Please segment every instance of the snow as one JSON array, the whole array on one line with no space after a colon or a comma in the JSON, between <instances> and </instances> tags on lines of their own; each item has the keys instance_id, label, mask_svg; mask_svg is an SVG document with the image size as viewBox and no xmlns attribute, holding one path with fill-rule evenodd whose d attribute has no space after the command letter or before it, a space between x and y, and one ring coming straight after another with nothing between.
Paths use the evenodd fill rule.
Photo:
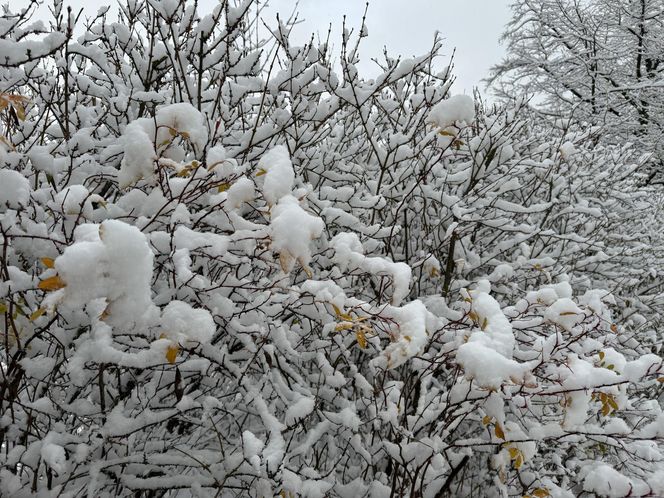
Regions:
<instances>
[{"instance_id":1,"label":"snow","mask_svg":"<svg viewBox=\"0 0 664 498\"><path fill-rule=\"evenodd\" d=\"M429 339L427 328L428 311L421 301L416 300L400 307L387 307L385 311L397 324L396 339L384 350L380 356L371 362L376 366L380 366L389 369L397 368L421 352L428 343Z\"/></svg>"},{"instance_id":2,"label":"snow","mask_svg":"<svg viewBox=\"0 0 664 498\"><path fill-rule=\"evenodd\" d=\"M177 300L173 300L163 309L161 320L161 326L166 336L183 345L188 342L208 343L214 335L216 328L214 321L209 311L202 309L196 309L187 303Z\"/></svg>"},{"instance_id":3,"label":"snow","mask_svg":"<svg viewBox=\"0 0 664 498\"><path fill-rule=\"evenodd\" d=\"M0 212L8 207L11 209L21 209L21 207L27 206L30 198L31 189L28 179L16 171L8 169L0 169Z\"/></svg>"},{"instance_id":4,"label":"snow","mask_svg":"<svg viewBox=\"0 0 664 498\"><path fill-rule=\"evenodd\" d=\"M264 447L264 442L256 437L251 431L244 431L242 434L243 449L244 457L252 464L255 469L258 469L260 465L260 456Z\"/></svg>"},{"instance_id":5,"label":"snow","mask_svg":"<svg viewBox=\"0 0 664 498\"><path fill-rule=\"evenodd\" d=\"M429 114L428 120L440 128L445 129L451 126L458 125L471 125L475 118L475 103L471 96L464 95L456 95L442 101L435 105L431 110Z\"/></svg>"},{"instance_id":6,"label":"snow","mask_svg":"<svg viewBox=\"0 0 664 498\"><path fill-rule=\"evenodd\" d=\"M617 498L626 496L630 494L632 487L630 480L607 464L600 463L595 466L595 468L586 475L583 482L583 489L588 492L592 492L604 497Z\"/></svg>"},{"instance_id":7,"label":"snow","mask_svg":"<svg viewBox=\"0 0 664 498\"><path fill-rule=\"evenodd\" d=\"M231 185L227 192L227 200L231 209L237 209L243 204L255 200L255 186L251 179L245 177L241 177Z\"/></svg>"},{"instance_id":8,"label":"snow","mask_svg":"<svg viewBox=\"0 0 664 498\"><path fill-rule=\"evenodd\" d=\"M288 151L285 146L276 146L263 155L258 164L259 171L265 171L263 183L261 190L265 199L269 205L274 205L283 197L291 193L294 183L295 175Z\"/></svg>"},{"instance_id":9,"label":"snow","mask_svg":"<svg viewBox=\"0 0 664 498\"><path fill-rule=\"evenodd\" d=\"M284 419L284 423L289 426L306 417L313 411L315 404L315 400L307 397L302 397L287 409Z\"/></svg>"},{"instance_id":10,"label":"snow","mask_svg":"<svg viewBox=\"0 0 664 498\"><path fill-rule=\"evenodd\" d=\"M406 298L410 291L410 284L412 276L412 270L407 264L399 262L395 263L386 258L365 256L363 248L357 233L338 233L330 242L330 246L336 250L332 261L337 264L342 271L348 270L359 269L375 275L389 275L392 279L392 305L397 306Z\"/></svg>"},{"instance_id":11,"label":"snow","mask_svg":"<svg viewBox=\"0 0 664 498\"><path fill-rule=\"evenodd\" d=\"M118 175L119 188L125 188L139 180L144 178L151 180L154 175L156 156L153 142L155 133L153 121L143 118L126 125L122 140L124 148L124 155Z\"/></svg>"},{"instance_id":12,"label":"snow","mask_svg":"<svg viewBox=\"0 0 664 498\"><path fill-rule=\"evenodd\" d=\"M75 242L64 251L55 261L55 270L66 285L63 289L50 295L47 304L61 303L73 307L81 307L96 299L105 298L108 304L109 322L119 326L126 326L142 320L152 309L151 290L153 255L143 234L135 227L116 220L108 220L99 225L86 224L78 226L74 234Z\"/></svg>"},{"instance_id":13,"label":"snow","mask_svg":"<svg viewBox=\"0 0 664 498\"><path fill-rule=\"evenodd\" d=\"M569 298L565 297L557 300L547 308L544 314L545 319L560 326L565 330L569 332L584 316L583 311Z\"/></svg>"},{"instance_id":14,"label":"snow","mask_svg":"<svg viewBox=\"0 0 664 498\"><path fill-rule=\"evenodd\" d=\"M167 128L171 128L182 134L186 134L186 139L193 145L195 152L203 152L208 139L208 133L204 116L194 107L188 103L178 103L165 106L159 108L156 114L156 119L158 130L157 143L160 144L171 136Z\"/></svg>"},{"instance_id":15,"label":"snow","mask_svg":"<svg viewBox=\"0 0 664 498\"><path fill-rule=\"evenodd\" d=\"M62 446L50 442L52 434L49 434L45 439L41 449L41 456L48 466L57 474L62 474L66 468L67 462L65 451Z\"/></svg>"},{"instance_id":16,"label":"snow","mask_svg":"<svg viewBox=\"0 0 664 498\"><path fill-rule=\"evenodd\" d=\"M283 269L287 272L292 269L295 261L299 263L306 268L311 259L311 241L318 238L322 235L325 225L321 218L311 215L302 208L296 198L290 195L284 195L272 210L270 229L272 244L272 250L280 254Z\"/></svg>"}]
</instances>

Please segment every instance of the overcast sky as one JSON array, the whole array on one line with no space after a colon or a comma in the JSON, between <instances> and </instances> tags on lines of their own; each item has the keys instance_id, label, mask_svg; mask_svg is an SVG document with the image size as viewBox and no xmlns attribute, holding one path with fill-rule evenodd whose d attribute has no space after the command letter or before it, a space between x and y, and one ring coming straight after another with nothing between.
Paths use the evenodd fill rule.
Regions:
<instances>
[{"instance_id":1,"label":"overcast sky","mask_svg":"<svg viewBox=\"0 0 664 498\"><path fill-rule=\"evenodd\" d=\"M370 57L381 57L384 45L392 56L407 56L422 55L431 47L435 31L439 31L445 40L440 63L441 68L447 64L453 48L457 48L454 65L457 81L453 89L455 93L471 93L474 86L480 85L480 80L487 75L489 67L500 60L504 49L499 43L499 37L509 17L509 0L371 0L367 20L369 37L363 40L362 61L370 61ZM345 14L350 27L359 28L366 1L362 0L296 0L269 0L270 7L264 16L273 21L276 11L287 17L291 14L296 5L303 21L295 31L295 41L304 42L312 32L326 35L328 27L332 23L334 47L338 48L340 44L340 28ZM65 5L70 5L76 10L83 7L87 16L93 15L101 5L108 5L108 0L64 0ZM216 4L216 0L198 0L206 13ZM28 0L10 0L11 5L19 5ZM362 69L366 70L374 64L367 62Z\"/></svg>"},{"instance_id":2,"label":"overcast sky","mask_svg":"<svg viewBox=\"0 0 664 498\"><path fill-rule=\"evenodd\" d=\"M470 93L473 87L480 85L480 80L487 75L489 67L499 61L503 54L503 48L499 43L499 38L509 18L509 0L371 0L367 20L369 37L363 40L362 58L377 57L381 55L383 46L387 46L389 54L407 56L420 55L430 48L435 31L439 31L444 38L443 55L449 57L456 46L455 65L456 83L454 88L456 93ZM365 0L300 0L298 9L305 22L298 27L298 36L315 31L325 35L330 23L335 27L340 26L345 13L350 26L359 27L365 7ZM292 0L270 0L271 10L289 14L297 3ZM339 30L335 30L335 47L339 44Z\"/></svg>"}]
</instances>

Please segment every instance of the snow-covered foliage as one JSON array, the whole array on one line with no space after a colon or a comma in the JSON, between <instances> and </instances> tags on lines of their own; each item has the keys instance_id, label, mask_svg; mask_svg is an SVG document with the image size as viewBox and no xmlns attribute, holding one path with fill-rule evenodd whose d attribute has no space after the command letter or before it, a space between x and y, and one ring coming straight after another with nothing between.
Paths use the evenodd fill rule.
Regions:
<instances>
[{"instance_id":1,"label":"snow-covered foliage","mask_svg":"<svg viewBox=\"0 0 664 498\"><path fill-rule=\"evenodd\" d=\"M518 99L525 94L531 95L548 116L555 115L562 120L600 129L594 139L609 143L632 143L636 154L649 154L645 182L664 184L664 101L662 89L662 78L664 74L664 1L657 0L512 0L513 16L504 33L507 53L503 61L494 67L491 77L495 82L494 89L500 95Z\"/></svg>"},{"instance_id":2,"label":"snow-covered foliage","mask_svg":"<svg viewBox=\"0 0 664 498\"><path fill-rule=\"evenodd\" d=\"M660 402L664 372L661 355L661 196L640 181L640 163L626 144L594 143L595 129L572 131L536 120L523 102L493 107L450 91L451 73L434 71L441 40L425 56L403 60L386 58L376 79L361 78L356 67L365 27L344 30L340 54L331 53L328 42L294 46L288 38L292 25L278 21L263 33L258 2L221 3L205 16L185 1L130 1L121 5L119 22L110 21L105 8L86 22L56 1L50 27L32 20L36 3L20 13L5 12L1 21L0 97L2 122L0 193L2 339L0 351L0 496L442 497L447 496L655 496L664 492L664 416Z\"/></svg>"}]
</instances>

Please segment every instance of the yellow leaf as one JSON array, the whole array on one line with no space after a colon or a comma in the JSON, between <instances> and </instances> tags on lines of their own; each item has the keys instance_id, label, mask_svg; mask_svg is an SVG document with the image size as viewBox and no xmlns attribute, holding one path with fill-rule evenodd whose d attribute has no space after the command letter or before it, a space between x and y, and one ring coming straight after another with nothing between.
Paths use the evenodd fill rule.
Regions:
<instances>
[{"instance_id":1,"label":"yellow leaf","mask_svg":"<svg viewBox=\"0 0 664 498\"><path fill-rule=\"evenodd\" d=\"M220 193L225 192L230 188L231 184L229 183L224 183L220 185L219 184L218 191Z\"/></svg>"},{"instance_id":2,"label":"yellow leaf","mask_svg":"<svg viewBox=\"0 0 664 498\"><path fill-rule=\"evenodd\" d=\"M537 488L531 493L537 498L545 498L549 496L551 496L550 495L549 491L545 488Z\"/></svg>"},{"instance_id":3,"label":"yellow leaf","mask_svg":"<svg viewBox=\"0 0 664 498\"><path fill-rule=\"evenodd\" d=\"M493 418L487 415L482 418L482 424L485 426L489 425L491 423L492 419Z\"/></svg>"},{"instance_id":4,"label":"yellow leaf","mask_svg":"<svg viewBox=\"0 0 664 498\"><path fill-rule=\"evenodd\" d=\"M508 450L510 457L512 460L516 459L519 454L520 454L520 450L518 448L512 447L508 449Z\"/></svg>"},{"instance_id":5,"label":"yellow leaf","mask_svg":"<svg viewBox=\"0 0 664 498\"><path fill-rule=\"evenodd\" d=\"M608 404L610 405L613 410L618 410L619 407L618 406L613 396L608 396L607 399Z\"/></svg>"},{"instance_id":6,"label":"yellow leaf","mask_svg":"<svg viewBox=\"0 0 664 498\"><path fill-rule=\"evenodd\" d=\"M265 175L268 172L265 169L261 168L257 171L257 172L255 176L257 177Z\"/></svg>"},{"instance_id":7,"label":"yellow leaf","mask_svg":"<svg viewBox=\"0 0 664 498\"><path fill-rule=\"evenodd\" d=\"M505 439L505 435L503 430L501 426L497 423L495 427L495 433L496 437L497 437L504 440Z\"/></svg>"},{"instance_id":8,"label":"yellow leaf","mask_svg":"<svg viewBox=\"0 0 664 498\"><path fill-rule=\"evenodd\" d=\"M471 310L468 315L471 320L476 323L479 321L479 318L475 311L473 311Z\"/></svg>"},{"instance_id":9,"label":"yellow leaf","mask_svg":"<svg viewBox=\"0 0 664 498\"><path fill-rule=\"evenodd\" d=\"M46 311L45 309L41 308L38 309L30 315L29 320L32 321L36 320L38 318L43 315Z\"/></svg>"},{"instance_id":10,"label":"yellow leaf","mask_svg":"<svg viewBox=\"0 0 664 498\"><path fill-rule=\"evenodd\" d=\"M47 291L55 291L64 288L66 285L64 281L57 275L43 280L37 285L39 289Z\"/></svg>"},{"instance_id":11,"label":"yellow leaf","mask_svg":"<svg viewBox=\"0 0 664 498\"><path fill-rule=\"evenodd\" d=\"M45 257L40 260L45 267L49 269L53 269L54 267L54 260L51 258Z\"/></svg>"},{"instance_id":12,"label":"yellow leaf","mask_svg":"<svg viewBox=\"0 0 664 498\"><path fill-rule=\"evenodd\" d=\"M599 359L602 360L604 359L605 355L606 354L602 351L600 351L599 354Z\"/></svg>"},{"instance_id":13,"label":"yellow leaf","mask_svg":"<svg viewBox=\"0 0 664 498\"><path fill-rule=\"evenodd\" d=\"M356 333L356 337L358 344L361 349L366 349L366 348L368 344L365 333L362 329L358 329Z\"/></svg>"},{"instance_id":14,"label":"yellow leaf","mask_svg":"<svg viewBox=\"0 0 664 498\"><path fill-rule=\"evenodd\" d=\"M5 313L8 311L8 307L7 306L4 302L0 302L0 313L4 314Z\"/></svg>"},{"instance_id":15,"label":"yellow leaf","mask_svg":"<svg viewBox=\"0 0 664 498\"><path fill-rule=\"evenodd\" d=\"M165 355L167 360L170 364L174 364L176 360L178 352L179 352L179 346L176 344L172 344L174 345L169 346L167 350Z\"/></svg>"},{"instance_id":16,"label":"yellow leaf","mask_svg":"<svg viewBox=\"0 0 664 498\"><path fill-rule=\"evenodd\" d=\"M521 452L519 452L519 453L515 460L514 464L514 468L518 470L519 470L522 465L524 461L523 456Z\"/></svg>"},{"instance_id":17,"label":"yellow leaf","mask_svg":"<svg viewBox=\"0 0 664 498\"><path fill-rule=\"evenodd\" d=\"M444 136L448 136L452 137L456 135L455 134L449 131L445 130L440 130L438 133L439 135Z\"/></svg>"}]
</instances>

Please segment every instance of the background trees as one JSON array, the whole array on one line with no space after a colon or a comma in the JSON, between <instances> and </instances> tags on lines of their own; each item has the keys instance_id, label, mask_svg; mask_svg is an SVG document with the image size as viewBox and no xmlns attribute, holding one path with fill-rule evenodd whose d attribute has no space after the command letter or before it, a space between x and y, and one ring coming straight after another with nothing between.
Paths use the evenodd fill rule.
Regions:
<instances>
[{"instance_id":1,"label":"background trees","mask_svg":"<svg viewBox=\"0 0 664 498\"><path fill-rule=\"evenodd\" d=\"M662 56L664 49L662 45L664 3L660 0L603 1L524 0L513 3L513 18L503 35L508 48L505 60L494 68L491 80L498 80L497 91L501 95L513 98L524 93L535 96L547 114L579 123L602 127L601 139L613 143L634 143L636 153L650 153L648 182L661 182L662 160L662 98L661 85L663 65Z\"/></svg>"},{"instance_id":2,"label":"background trees","mask_svg":"<svg viewBox=\"0 0 664 498\"><path fill-rule=\"evenodd\" d=\"M382 74L368 81L356 69L364 29L344 31L337 67L326 43L292 46L287 23L277 23L261 40L253 2L222 2L207 16L183 2L127 2L116 23L103 10L87 21L55 4L50 28L30 22L31 9L2 17L7 56L0 72L4 126L0 187L2 242L1 492L9 495L98 496L446 496L485 495L572 496L584 491L619 496L662 493L661 460L661 340L658 334L660 237L655 226L661 198L643 179L643 162L626 145L597 139L598 131L542 124L522 102L492 107L449 92L450 74L433 67L440 40L421 58L384 61ZM85 33L77 37L76 25L85 22Z\"/></svg>"}]
</instances>

